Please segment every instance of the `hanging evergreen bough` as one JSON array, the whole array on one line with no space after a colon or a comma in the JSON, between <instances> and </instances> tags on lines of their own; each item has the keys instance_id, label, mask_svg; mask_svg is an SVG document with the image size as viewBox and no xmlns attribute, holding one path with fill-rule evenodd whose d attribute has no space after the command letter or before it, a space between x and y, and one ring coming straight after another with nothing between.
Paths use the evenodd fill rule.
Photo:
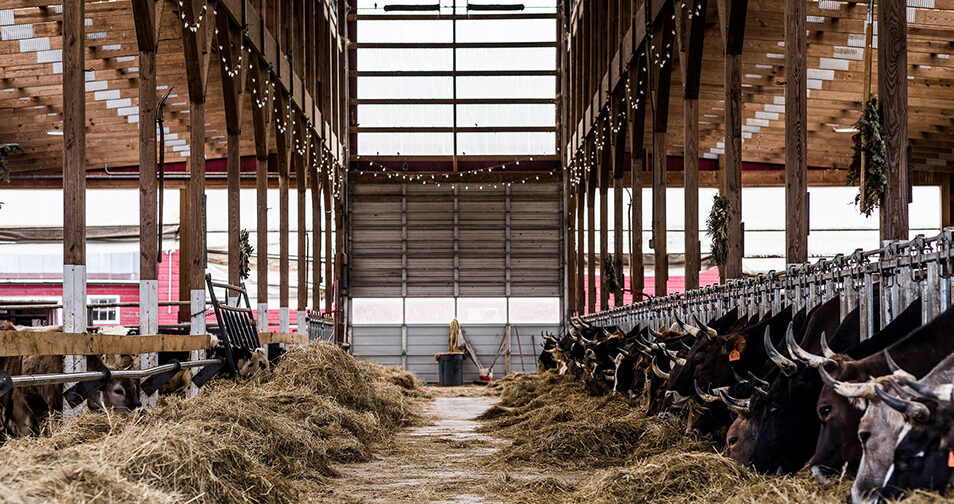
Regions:
<instances>
[{"instance_id":1,"label":"hanging evergreen bough","mask_svg":"<svg viewBox=\"0 0 954 504\"><path fill-rule=\"evenodd\" d=\"M243 229L240 233L240 246L239 250L240 256L240 276L242 280L247 280L250 272L250 266L249 262L254 250L250 242L249 235L249 231Z\"/></svg>"},{"instance_id":2,"label":"hanging evergreen bough","mask_svg":"<svg viewBox=\"0 0 954 504\"><path fill-rule=\"evenodd\" d=\"M6 161L9 156L24 153L23 149L17 144L0 144L0 180L6 182L10 182L10 172L7 166Z\"/></svg>"},{"instance_id":3,"label":"hanging evergreen bough","mask_svg":"<svg viewBox=\"0 0 954 504\"><path fill-rule=\"evenodd\" d=\"M858 132L856 136L857 140L853 146L853 157L848 173L848 185L858 185L861 178L861 160L863 151L865 160L864 184L855 199L860 211L869 217L874 209L879 207L887 182L886 149L886 141L881 119L878 109L877 98L871 98L865 106L861 116L855 125ZM864 191L864 199L861 192Z\"/></svg>"},{"instance_id":4,"label":"hanging evergreen bough","mask_svg":"<svg viewBox=\"0 0 954 504\"><path fill-rule=\"evenodd\" d=\"M729 224L732 218L732 211L728 197L716 194L714 197L712 209L707 220L707 233L712 239L711 249L714 260L719 267L724 267L727 261L728 249Z\"/></svg>"},{"instance_id":5,"label":"hanging evergreen bough","mask_svg":"<svg viewBox=\"0 0 954 504\"><path fill-rule=\"evenodd\" d=\"M602 266L601 275L601 281L605 281L607 285L607 292L614 293L623 289L623 283L616 268L615 260L613 254L608 254Z\"/></svg>"}]
</instances>

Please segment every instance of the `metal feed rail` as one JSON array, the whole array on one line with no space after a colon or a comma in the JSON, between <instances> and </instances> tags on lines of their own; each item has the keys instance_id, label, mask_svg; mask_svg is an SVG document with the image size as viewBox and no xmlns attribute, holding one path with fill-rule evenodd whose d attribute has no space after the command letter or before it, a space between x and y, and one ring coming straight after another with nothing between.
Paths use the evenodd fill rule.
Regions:
<instances>
[{"instance_id":1,"label":"metal feed rail","mask_svg":"<svg viewBox=\"0 0 954 504\"><path fill-rule=\"evenodd\" d=\"M615 325L630 329L637 324L648 325L655 329L672 323L678 318L689 322L694 315L703 320L710 320L733 308L738 309L740 317L779 312L786 304L792 304L795 309L812 308L836 296L841 298L841 318L859 306L862 338L866 339L886 325L918 297L922 298L922 323L931 320L952 304L951 289L954 272L954 226L933 237L925 238L922 234L908 241L893 241L878 249L869 251L858 249L852 253L819 260L813 264L789 265L786 271L781 273L774 271L686 292L659 297L579 317L585 322L598 325ZM880 299L880 324L875 328L875 295Z\"/></svg>"}]
</instances>

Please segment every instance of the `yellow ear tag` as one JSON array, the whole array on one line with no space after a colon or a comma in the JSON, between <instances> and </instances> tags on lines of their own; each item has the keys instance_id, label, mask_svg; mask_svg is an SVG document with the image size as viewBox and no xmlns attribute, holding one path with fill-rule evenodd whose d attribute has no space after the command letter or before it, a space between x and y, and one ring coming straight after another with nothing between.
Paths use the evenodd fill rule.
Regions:
<instances>
[{"instance_id":1,"label":"yellow ear tag","mask_svg":"<svg viewBox=\"0 0 954 504\"><path fill-rule=\"evenodd\" d=\"M740 360L741 356L739 350L735 349L729 353L729 361L736 361Z\"/></svg>"}]
</instances>

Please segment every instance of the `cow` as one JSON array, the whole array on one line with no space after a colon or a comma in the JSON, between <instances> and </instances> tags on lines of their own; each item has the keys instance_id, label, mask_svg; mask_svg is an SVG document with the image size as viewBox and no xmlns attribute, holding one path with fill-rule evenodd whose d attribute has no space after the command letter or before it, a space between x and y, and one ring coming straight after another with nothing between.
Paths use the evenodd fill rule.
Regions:
<instances>
[{"instance_id":1,"label":"cow","mask_svg":"<svg viewBox=\"0 0 954 504\"><path fill-rule=\"evenodd\" d=\"M814 444L817 439L820 423L815 413L815 407L822 384L817 372L809 366L796 364L797 370L789 375L781 368L769 385L766 396L756 395L751 403L752 431L755 437L751 464L758 472L791 474L801 469L814 453ZM835 297L810 312L801 340L801 346L821 354L820 340L825 335L833 335L830 346L837 351L846 349L859 341L859 309L852 310L840 324L840 300ZM794 340L795 325L786 332L786 340Z\"/></svg>"},{"instance_id":2,"label":"cow","mask_svg":"<svg viewBox=\"0 0 954 504\"><path fill-rule=\"evenodd\" d=\"M139 383L131 378L109 378L103 386L86 397L86 402L90 410L97 411L106 409L123 412L130 412L141 408ZM45 418L61 410L63 403L63 385L41 385L25 388L26 399L35 416L39 419ZM64 372L64 365L62 356L29 356L23 358L23 373L28 375L37 374L60 374ZM100 356L89 356L87 360L87 369L94 370L105 367Z\"/></svg>"},{"instance_id":3,"label":"cow","mask_svg":"<svg viewBox=\"0 0 954 504\"><path fill-rule=\"evenodd\" d=\"M538 357L538 365L539 369L544 370L558 369L559 366L554 352L556 348L557 339L550 334L546 332L543 342L542 349Z\"/></svg>"},{"instance_id":4,"label":"cow","mask_svg":"<svg viewBox=\"0 0 954 504\"><path fill-rule=\"evenodd\" d=\"M696 363L705 352L707 347L711 345L711 340L721 334L735 332L750 324L750 319L738 317L737 309L733 309L716 321L703 327L703 333L694 343L686 355L686 364L673 371L670 377L668 389L665 394L671 407L682 408L686 406L694 393L693 377L695 370Z\"/></svg>"},{"instance_id":5,"label":"cow","mask_svg":"<svg viewBox=\"0 0 954 504\"><path fill-rule=\"evenodd\" d=\"M868 439L864 433L858 433L858 426L869 399L874 395L874 384L866 383L869 379L891 374L892 370L882 350L886 347L898 364L917 378L923 377L943 358L954 351L954 338L948 337L947 330L954 322L954 308L949 309L924 326L918 327L920 320L920 302L915 302L887 327L876 337L883 344L879 349L876 341L870 345L876 347L873 353L859 359L853 358L851 351L872 341L863 342L847 352L848 356L823 357L818 371L825 385L819 395L817 406L818 415L823 422L812 463L813 467L818 466L820 470L833 470L846 466L849 474L856 471L862 455L862 446ZM898 333L906 334L899 338Z\"/></svg>"},{"instance_id":6,"label":"cow","mask_svg":"<svg viewBox=\"0 0 954 504\"><path fill-rule=\"evenodd\" d=\"M873 491L882 485L895 456L895 449L904 429L909 428L912 423L920 428L924 420L917 415L908 420L901 412L912 410L922 414L929 411L924 407L891 397L886 398L881 388L875 390L876 397L867 397L869 403L859 423L859 438L864 440L859 468L851 490L853 502L857 503L878 501L876 497L870 497ZM933 391L935 386L943 386L954 381L954 355L949 355L940 362L926 375L915 383L906 380L911 386L923 391ZM946 392L944 400L950 399L950 393Z\"/></svg>"},{"instance_id":7,"label":"cow","mask_svg":"<svg viewBox=\"0 0 954 504\"><path fill-rule=\"evenodd\" d=\"M913 400L900 398L878 389L878 395L891 409L899 413L905 420L892 455L891 464L887 470L878 495L884 499L898 500L906 491L920 489L943 492L948 489L954 467L951 461L954 456L954 409L951 380L947 379L944 385L926 385L923 379L914 385L918 391ZM873 496L869 502L875 502L878 498Z\"/></svg>"}]
</instances>

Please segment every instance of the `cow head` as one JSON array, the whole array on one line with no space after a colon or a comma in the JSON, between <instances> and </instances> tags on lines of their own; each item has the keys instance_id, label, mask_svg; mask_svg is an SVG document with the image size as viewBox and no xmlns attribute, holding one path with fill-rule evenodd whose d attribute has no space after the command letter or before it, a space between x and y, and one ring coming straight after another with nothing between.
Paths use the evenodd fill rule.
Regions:
<instances>
[{"instance_id":1,"label":"cow head","mask_svg":"<svg viewBox=\"0 0 954 504\"><path fill-rule=\"evenodd\" d=\"M240 377L246 378L258 373L269 369L269 362L267 356L267 351L262 346L251 351L240 352L244 355L239 355L236 362L236 366Z\"/></svg>"},{"instance_id":2,"label":"cow head","mask_svg":"<svg viewBox=\"0 0 954 504\"><path fill-rule=\"evenodd\" d=\"M739 414L731 424L726 434L726 456L744 465L748 465L751 459L752 451L754 447L754 434L752 431L752 423L750 417L746 414Z\"/></svg>"},{"instance_id":3,"label":"cow head","mask_svg":"<svg viewBox=\"0 0 954 504\"><path fill-rule=\"evenodd\" d=\"M125 412L129 412L141 408L140 395L141 390L137 381L129 378L114 378L107 381L103 388L90 394L87 400L90 409L94 411L101 410L109 410Z\"/></svg>"},{"instance_id":4,"label":"cow head","mask_svg":"<svg viewBox=\"0 0 954 504\"><path fill-rule=\"evenodd\" d=\"M946 490L954 470L950 467L954 445L954 405L948 400L938 400L934 398L920 398L916 401L891 396L883 391L881 395L885 403L905 416L905 421L893 453L892 464L888 469L880 494L884 499L899 499L905 491L919 489L942 491ZM855 499L854 486L851 493Z\"/></svg>"}]
</instances>

